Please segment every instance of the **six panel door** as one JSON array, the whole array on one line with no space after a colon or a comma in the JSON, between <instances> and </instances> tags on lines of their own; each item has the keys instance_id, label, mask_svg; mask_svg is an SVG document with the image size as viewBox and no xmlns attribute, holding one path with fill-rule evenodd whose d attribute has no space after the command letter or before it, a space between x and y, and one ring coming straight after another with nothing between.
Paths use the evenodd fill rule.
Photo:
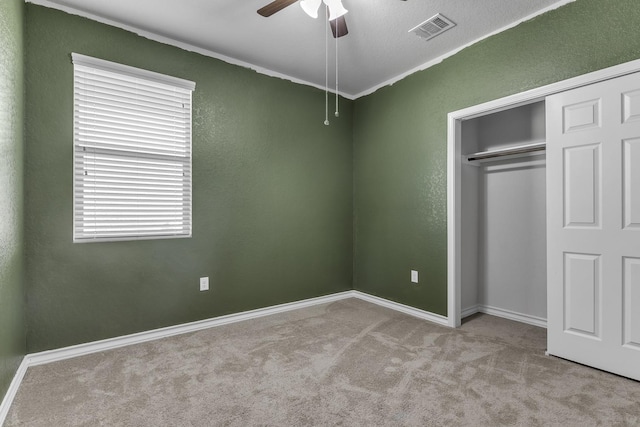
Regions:
<instances>
[{"instance_id":1,"label":"six panel door","mask_svg":"<svg viewBox=\"0 0 640 427\"><path fill-rule=\"evenodd\" d=\"M640 75L633 74L550 96L546 99L547 143L547 243L548 353L628 377L640 380Z\"/></svg>"}]
</instances>

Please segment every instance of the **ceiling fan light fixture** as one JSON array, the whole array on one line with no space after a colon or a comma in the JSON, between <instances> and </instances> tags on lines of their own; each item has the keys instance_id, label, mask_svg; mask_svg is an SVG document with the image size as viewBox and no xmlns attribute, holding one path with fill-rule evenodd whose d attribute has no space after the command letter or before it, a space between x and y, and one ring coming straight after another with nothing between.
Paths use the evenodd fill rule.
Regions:
<instances>
[{"instance_id":1,"label":"ceiling fan light fixture","mask_svg":"<svg viewBox=\"0 0 640 427\"><path fill-rule=\"evenodd\" d=\"M329 10L329 22L339 18L347 13L348 11L343 5L341 0L323 0L326 5L328 6Z\"/></svg>"},{"instance_id":2,"label":"ceiling fan light fixture","mask_svg":"<svg viewBox=\"0 0 640 427\"><path fill-rule=\"evenodd\" d=\"M316 19L318 16L318 11L321 4L322 0L300 0L300 5L304 12L312 18Z\"/></svg>"}]
</instances>

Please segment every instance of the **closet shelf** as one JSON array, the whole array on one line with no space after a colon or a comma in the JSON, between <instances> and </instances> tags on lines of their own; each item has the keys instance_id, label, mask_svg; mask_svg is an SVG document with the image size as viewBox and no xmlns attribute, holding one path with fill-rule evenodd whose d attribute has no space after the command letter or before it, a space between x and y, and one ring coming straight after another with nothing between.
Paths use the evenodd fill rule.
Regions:
<instances>
[{"instance_id":1,"label":"closet shelf","mask_svg":"<svg viewBox=\"0 0 640 427\"><path fill-rule=\"evenodd\" d=\"M544 153L546 149L546 142L539 142L535 143L527 144L517 146L474 153L465 156L468 162L479 163L495 160L500 160L508 158L512 158L536 155L539 155Z\"/></svg>"}]
</instances>

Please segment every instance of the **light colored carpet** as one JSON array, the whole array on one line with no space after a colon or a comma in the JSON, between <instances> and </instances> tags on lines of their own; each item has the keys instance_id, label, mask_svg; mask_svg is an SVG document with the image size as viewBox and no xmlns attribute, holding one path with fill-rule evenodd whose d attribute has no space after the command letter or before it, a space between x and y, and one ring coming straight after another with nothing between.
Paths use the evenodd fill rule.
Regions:
<instances>
[{"instance_id":1,"label":"light colored carpet","mask_svg":"<svg viewBox=\"0 0 640 427\"><path fill-rule=\"evenodd\" d=\"M380 426L640 426L640 383L544 355L546 330L486 315L475 315L455 331L355 299L351 299L67 360L29 369L7 418L6 426L305 426L309 425Z\"/></svg>"}]
</instances>

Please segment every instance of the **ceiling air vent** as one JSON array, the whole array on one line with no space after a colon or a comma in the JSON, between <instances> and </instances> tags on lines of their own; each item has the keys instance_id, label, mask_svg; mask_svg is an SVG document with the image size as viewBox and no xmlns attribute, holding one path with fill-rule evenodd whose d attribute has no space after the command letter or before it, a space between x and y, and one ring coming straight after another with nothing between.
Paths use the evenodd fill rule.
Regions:
<instances>
[{"instance_id":1,"label":"ceiling air vent","mask_svg":"<svg viewBox=\"0 0 640 427\"><path fill-rule=\"evenodd\" d=\"M427 40L432 38L455 26L456 24L441 14L437 14L409 31L414 33L418 36Z\"/></svg>"}]
</instances>

